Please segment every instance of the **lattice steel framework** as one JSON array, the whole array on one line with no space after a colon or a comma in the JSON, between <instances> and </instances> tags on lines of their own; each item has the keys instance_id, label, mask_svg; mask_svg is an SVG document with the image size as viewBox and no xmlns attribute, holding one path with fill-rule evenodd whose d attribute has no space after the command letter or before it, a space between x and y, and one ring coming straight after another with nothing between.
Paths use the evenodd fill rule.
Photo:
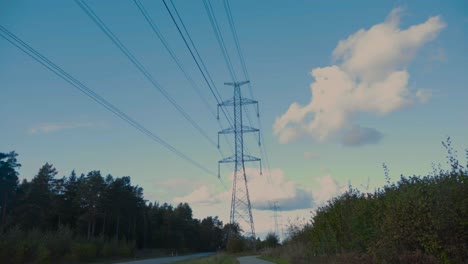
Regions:
<instances>
[{"instance_id":1,"label":"lattice steel framework","mask_svg":"<svg viewBox=\"0 0 468 264\"><path fill-rule=\"evenodd\" d=\"M232 127L224 129L218 132L218 148L219 146L219 136L225 134L234 134L234 138L235 146L234 155L218 161L218 175L220 178L220 164L225 163L234 163L234 175L232 189L230 220L230 225L238 224L241 226L242 222L247 224L250 230L244 232L250 233L250 237L256 238L253 218L246 173L245 168L245 162L254 162L258 161L260 164L260 176L262 173L261 159L244 153L244 133L257 133L260 142L259 129L243 125L243 105L256 105L257 115L259 115L258 108L258 101L242 97L240 86L249 83L249 81L242 81L244 82L225 83L225 85L234 86L234 94L233 98L218 104L218 119L219 117L219 107L233 107L234 119L232 123Z\"/></svg>"}]
</instances>

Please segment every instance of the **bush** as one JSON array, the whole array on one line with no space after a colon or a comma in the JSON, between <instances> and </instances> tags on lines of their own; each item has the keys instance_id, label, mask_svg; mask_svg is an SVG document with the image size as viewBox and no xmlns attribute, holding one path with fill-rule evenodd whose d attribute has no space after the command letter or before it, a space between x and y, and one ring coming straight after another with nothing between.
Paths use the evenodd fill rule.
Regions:
<instances>
[{"instance_id":1,"label":"bush","mask_svg":"<svg viewBox=\"0 0 468 264\"><path fill-rule=\"evenodd\" d=\"M417 176L401 177L399 181L392 184L388 181L387 185L373 193L363 193L351 188L345 193L332 199L324 206L318 209L311 223L302 228L291 228L290 236L281 250L273 251L272 255L286 259L292 263L310 263L315 257L324 256L327 262L332 260L338 263L467 263L468 259L468 220L468 169L461 166L454 155L455 151L450 147L450 139L443 145L448 149L450 170L435 170L433 174L422 177Z\"/></svg>"},{"instance_id":2,"label":"bush","mask_svg":"<svg viewBox=\"0 0 468 264\"><path fill-rule=\"evenodd\" d=\"M118 255L121 257L133 257L135 252L135 247L126 242L121 242L118 249Z\"/></svg>"},{"instance_id":3,"label":"bush","mask_svg":"<svg viewBox=\"0 0 468 264\"><path fill-rule=\"evenodd\" d=\"M105 257L110 257L116 255L116 250L112 243L105 243L102 248L101 253L102 256Z\"/></svg>"},{"instance_id":4,"label":"bush","mask_svg":"<svg viewBox=\"0 0 468 264\"><path fill-rule=\"evenodd\" d=\"M231 253L238 253L244 251L246 244L244 239L240 237L234 237L229 240L227 244L227 251Z\"/></svg>"},{"instance_id":5,"label":"bush","mask_svg":"<svg viewBox=\"0 0 468 264\"><path fill-rule=\"evenodd\" d=\"M34 259L35 259L37 263L42 264L50 263L51 261L51 253L49 249L44 245L46 244L40 244L37 249L36 251L36 255Z\"/></svg>"},{"instance_id":6,"label":"bush","mask_svg":"<svg viewBox=\"0 0 468 264\"><path fill-rule=\"evenodd\" d=\"M51 259L56 260L61 258L67 254L71 252L71 246L73 239L73 234L70 228L64 226L60 226L56 232L49 232L45 237L47 247L50 252Z\"/></svg>"},{"instance_id":7,"label":"bush","mask_svg":"<svg viewBox=\"0 0 468 264\"><path fill-rule=\"evenodd\" d=\"M278 246L279 244L279 238L277 234L273 232L269 232L271 233L268 233L265 239L264 243L266 247L270 248L274 248Z\"/></svg>"},{"instance_id":8,"label":"bush","mask_svg":"<svg viewBox=\"0 0 468 264\"><path fill-rule=\"evenodd\" d=\"M104 237L99 237L91 240L87 240L81 237L75 237L70 229L66 227L59 227L57 231L51 232L43 232L37 229L30 230L29 232L24 231L18 227L14 227L5 233L0 235L0 263L10 263L14 264L18 263L67 263L79 261L90 261L97 257L134 257L136 248L134 241L130 241L113 239L109 240Z\"/></svg>"},{"instance_id":9,"label":"bush","mask_svg":"<svg viewBox=\"0 0 468 264\"><path fill-rule=\"evenodd\" d=\"M84 242L85 243L74 243L72 246L72 254L75 260L82 261L89 261L96 257L97 255L97 247L96 245L92 243L88 243Z\"/></svg>"}]
</instances>

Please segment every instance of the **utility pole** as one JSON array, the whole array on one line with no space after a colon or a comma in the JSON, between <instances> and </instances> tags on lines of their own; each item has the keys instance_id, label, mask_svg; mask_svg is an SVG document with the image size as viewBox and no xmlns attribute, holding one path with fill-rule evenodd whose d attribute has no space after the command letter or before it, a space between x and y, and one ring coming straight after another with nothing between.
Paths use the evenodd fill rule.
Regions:
<instances>
[{"instance_id":1,"label":"utility pole","mask_svg":"<svg viewBox=\"0 0 468 264\"><path fill-rule=\"evenodd\" d=\"M259 116L258 107L258 101L242 97L240 86L249 83L249 81L231 82L225 84L234 88L234 94L233 98L218 104L218 120L219 118L219 107L233 107L234 120L231 127L222 130L218 132L218 148L219 146L219 137L223 134L234 134L235 151L233 155L222 160L218 161L218 177L220 177L220 163L234 163L234 175L232 187L232 191L230 215L230 222L231 226L238 224L247 224L249 230L245 230L254 241L256 240L254 224L245 168L245 162L260 162L260 175L262 174L261 159L244 153L244 133L258 133L259 145L260 141L259 129L243 125L243 105L257 105L257 117Z\"/></svg>"}]
</instances>

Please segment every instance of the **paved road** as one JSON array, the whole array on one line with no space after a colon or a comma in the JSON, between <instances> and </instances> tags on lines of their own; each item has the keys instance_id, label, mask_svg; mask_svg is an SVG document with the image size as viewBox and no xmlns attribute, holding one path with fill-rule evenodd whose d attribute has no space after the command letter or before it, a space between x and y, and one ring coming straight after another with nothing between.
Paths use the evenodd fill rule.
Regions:
<instances>
[{"instance_id":1,"label":"paved road","mask_svg":"<svg viewBox=\"0 0 468 264\"><path fill-rule=\"evenodd\" d=\"M194 258L209 256L216 254L214 253L197 253L199 254L187 255L183 256L171 257L158 258L141 260L137 261L125 262L118 263L121 264L161 264L170 263L187 259Z\"/></svg>"},{"instance_id":2,"label":"paved road","mask_svg":"<svg viewBox=\"0 0 468 264\"><path fill-rule=\"evenodd\" d=\"M240 263L241 264L274 264L271 262L267 261L256 258L256 256L248 256L244 257L239 257L238 260Z\"/></svg>"}]
</instances>

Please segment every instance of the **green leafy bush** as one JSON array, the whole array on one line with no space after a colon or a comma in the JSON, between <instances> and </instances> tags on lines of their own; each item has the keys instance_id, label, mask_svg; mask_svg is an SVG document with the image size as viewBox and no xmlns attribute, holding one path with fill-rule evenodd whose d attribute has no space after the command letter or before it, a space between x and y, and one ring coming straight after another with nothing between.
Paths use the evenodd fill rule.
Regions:
<instances>
[{"instance_id":1,"label":"green leafy bush","mask_svg":"<svg viewBox=\"0 0 468 264\"><path fill-rule=\"evenodd\" d=\"M321 256L331 256L339 263L360 263L468 263L468 185L468 169L461 166L456 157L456 152L452 149L450 139L444 144L448 152L449 170L436 169L432 175L401 177L399 181L392 184L388 180L386 186L372 193L363 193L351 188L345 193L332 199L324 206L318 209L310 224L300 228L292 228L290 236L281 250L275 251L276 257L286 258L293 263L310 263L313 258ZM388 170L384 164L387 179Z\"/></svg>"},{"instance_id":2,"label":"green leafy bush","mask_svg":"<svg viewBox=\"0 0 468 264\"><path fill-rule=\"evenodd\" d=\"M72 246L72 254L76 260L81 261L89 261L96 257L97 255L97 247L95 244L86 242L83 242L79 243L74 243Z\"/></svg>"},{"instance_id":3,"label":"green leafy bush","mask_svg":"<svg viewBox=\"0 0 468 264\"><path fill-rule=\"evenodd\" d=\"M241 237L236 237L231 239L230 239L227 244L227 251L231 253L238 253L244 251L244 250L246 246L246 241Z\"/></svg>"}]
</instances>

